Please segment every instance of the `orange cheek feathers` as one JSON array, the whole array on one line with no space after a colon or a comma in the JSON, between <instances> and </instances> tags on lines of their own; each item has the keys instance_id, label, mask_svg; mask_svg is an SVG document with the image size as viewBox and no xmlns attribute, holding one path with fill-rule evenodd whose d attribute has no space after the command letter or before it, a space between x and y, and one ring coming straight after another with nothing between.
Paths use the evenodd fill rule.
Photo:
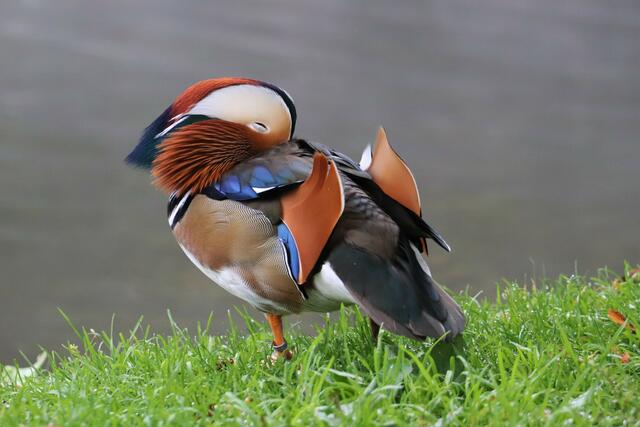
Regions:
<instances>
[{"instance_id":1,"label":"orange cheek feathers","mask_svg":"<svg viewBox=\"0 0 640 427\"><path fill-rule=\"evenodd\" d=\"M152 174L154 178L154 184L162 190L168 193L176 191L183 194L189 191L198 192L214 182L224 173L232 168L238 163L254 155L257 151L252 139L254 133L242 125L213 119L199 122L186 126L175 131L159 145L159 153L152 165Z\"/></svg>"}]
</instances>

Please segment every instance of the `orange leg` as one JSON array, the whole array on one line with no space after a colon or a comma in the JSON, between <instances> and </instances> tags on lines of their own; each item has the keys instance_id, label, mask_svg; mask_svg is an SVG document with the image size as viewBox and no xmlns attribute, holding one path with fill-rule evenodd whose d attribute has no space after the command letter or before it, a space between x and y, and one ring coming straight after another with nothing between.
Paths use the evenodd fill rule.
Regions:
<instances>
[{"instance_id":1,"label":"orange leg","mask_svg":"<svg viewBox=\"0 0 640 427\"><path fill-rule=\"evenodd\" d=\"M284 338L283 331L282 316L269 313L266 314L267 321L268 321L275 339L273 341L274 352L271 357L274 361L283 356L286 360L290 360L292 357L292 353L288 350L286 341Z\"/></svg>"}]
</instances>

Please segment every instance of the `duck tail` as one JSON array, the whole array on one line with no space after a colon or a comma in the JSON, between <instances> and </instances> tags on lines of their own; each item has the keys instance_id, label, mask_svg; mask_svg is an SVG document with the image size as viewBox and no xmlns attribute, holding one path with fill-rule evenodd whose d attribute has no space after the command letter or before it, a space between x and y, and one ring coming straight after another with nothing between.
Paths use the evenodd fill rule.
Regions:
<instances>
[{"instance_id":1,"label":"duck tail","mask_svg":"<svg viewBox=\"0 0 640 427\"><path fill-rule=\"evenodd\" d=\"M461 308L432 278L428 266L415 246L406 239L401 238L394 259L390 261L381 258L360 247L344 243L335 248L329 256L328 261L363 311L376 323L394 333L420 340L430 337L439 337L446 334L445 339L450 340L463 331L466 321Z\"/></svg>"}]
</instances>

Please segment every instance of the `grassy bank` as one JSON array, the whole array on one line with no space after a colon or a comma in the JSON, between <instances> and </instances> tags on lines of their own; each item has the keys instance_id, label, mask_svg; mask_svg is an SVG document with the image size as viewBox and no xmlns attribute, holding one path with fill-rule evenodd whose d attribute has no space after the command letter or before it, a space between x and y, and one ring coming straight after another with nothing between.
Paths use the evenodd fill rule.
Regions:
<instances>
[{"instance_id":1,"label":"grassy bank","mask_svg":"<svg viewBox=\"0 0 640 427\"><path fill-rule=\"evenodd\" d=\"M268 363L270 335L262 324L247 319L249 334L233 329L225 336L211 337L204 330L187 332L177 327L171 336L157 336L140 329L128 335L79 331L83 343L80 347L68 346L66 353L49 355L50 367L16 383L5 374L4 385L0 385L0 426L11 425L175 425L212 424L370 425L395 424L424 425L593 425L640 425L640 336L632 331L631 324L640 325L640 284L631 278L613 283L613 276L602 273L599 278L562 277L552 283L523 286L504 284L495 303L479 303L467 295L459 298L470 321L463 340L451 345L415 342L383 333L377 345L371 343L367 322L357 312L348 310L312 337L289 329L289 340L296 352L293 362ZM609 317L620 320L619 313L628 319L621 327Z\"/></svg>"}]
</instances>

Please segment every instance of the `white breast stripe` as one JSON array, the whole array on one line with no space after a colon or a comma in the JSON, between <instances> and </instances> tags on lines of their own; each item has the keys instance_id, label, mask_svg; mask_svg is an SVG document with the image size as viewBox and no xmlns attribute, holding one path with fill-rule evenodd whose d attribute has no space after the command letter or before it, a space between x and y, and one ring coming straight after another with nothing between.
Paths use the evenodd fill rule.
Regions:
<instances>
[{"instance_id":1,"label":"white breast stripe","mask_svg":"<svg viewBox=\"0 0 640 427\"><path fill-rule=\"evenodd\" d=\"M187 192L173 210L169 218L168 219L169 224L172 228L174 225L174 220L177 214L184 205L190 194L190 192Z\"/></svg>"}]
</instances>

